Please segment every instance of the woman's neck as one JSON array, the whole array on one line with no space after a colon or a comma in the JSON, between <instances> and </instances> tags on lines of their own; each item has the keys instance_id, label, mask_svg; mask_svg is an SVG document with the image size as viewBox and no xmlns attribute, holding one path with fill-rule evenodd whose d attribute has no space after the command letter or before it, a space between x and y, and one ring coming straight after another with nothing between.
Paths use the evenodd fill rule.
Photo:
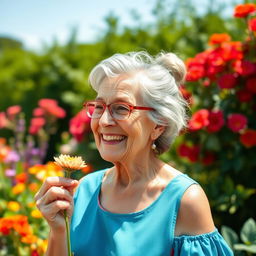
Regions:
<instances>
[{"instance_id":1,"label":"woman's neck","mask_svg":"<svg viewBox=\"0 0 256 256\"><path fill-rule=\"evenodd\" d=\"M164 164L162 161L157 158L158 157L153 156L149 161L144 161L141 163L142 161L136 161L125 163L115 163L115 165L112 170L111 177L110 177L113 183L118 186L126 187L131 186L137 184L144 184L149 182L155 179L158 175Z\"/></svg>"}]
</instances>

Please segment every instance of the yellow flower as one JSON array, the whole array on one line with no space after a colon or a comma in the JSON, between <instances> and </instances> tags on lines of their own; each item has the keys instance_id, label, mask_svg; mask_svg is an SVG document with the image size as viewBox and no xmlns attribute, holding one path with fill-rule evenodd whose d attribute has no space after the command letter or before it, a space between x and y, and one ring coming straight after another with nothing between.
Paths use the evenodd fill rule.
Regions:
<instances>
[{"instance_id":1,"label":"yellow flower","mask_svg":"<svg viewBox=\"0 0 256 256\"><path fill-rule=\"evenodd\" d=\"M12 211L17 212L20 210L20 204L18 202L14 201L9 201L7 205L7 208Z\"/></svg>"},{"instance_id":2,"label":"yellow flower","mask_svg":"<svg viewBox=\"0 0 256 256\"><path fill-rule=\"evenodd\" d=\"M66 170L67 171L71 171L69 172L76 170L82 169L82 168L86 167L86 165L82 158L80 156L76 156L72 157L73 156L65 155L62 154L58 157L54 157L55 163L59 166Z\"/></svg>"},{"instance_id":3,"label":"yellow flower","mask_svg":"<svg viewBox=\"0 0 256 256\"><path fill-rule=\"evenodd\" d=\"M41 212L37 209L31 211L31 216L34 218L42 218L42 216Z\"/></svg>"},{"instance_id":4,"label":"yellow flower","mask_svg":"<svg viewBox=\"0 0 256 256\"><path fill-rule=\"evenodd\" d=\"M12 193L16 195L17 194L18 194L22 193L25 189L25 184L21 183L19 183L15 185L12 189Z\"/></svg>"}]
</instances>

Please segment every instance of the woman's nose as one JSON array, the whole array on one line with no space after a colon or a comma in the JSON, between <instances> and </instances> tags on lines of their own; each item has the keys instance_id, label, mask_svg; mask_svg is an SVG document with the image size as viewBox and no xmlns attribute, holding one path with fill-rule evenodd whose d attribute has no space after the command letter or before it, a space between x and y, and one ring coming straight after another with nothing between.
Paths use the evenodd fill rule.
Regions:
<instances>
[{"instance_id":1,"label":"woman's nose","mask_svg":"<svg viewBox=\"0 0 256 256\"><path fill-rule=\"evenodd\" d=\"M109 109L106 106L106 108L99 120L99 124L105 126L112 125L116 123L114 118L112 116Z\"/></svg>"}]
</instances>

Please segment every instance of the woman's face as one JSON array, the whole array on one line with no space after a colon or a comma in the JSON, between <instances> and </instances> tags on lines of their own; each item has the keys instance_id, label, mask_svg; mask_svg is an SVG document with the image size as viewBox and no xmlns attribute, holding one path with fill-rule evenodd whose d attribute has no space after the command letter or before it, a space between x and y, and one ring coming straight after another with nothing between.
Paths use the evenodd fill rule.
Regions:
<instances>
[{"instance_id":1,"label":"woman's face","mask_svg":"<svg viewBox=\"0 0 256 256\"><path fill-rule=\"evenodd\" d=\"M115 120L110 114L107 108L99 119L92 119L91 126L95 139L96 145L103 159L114 163L118 162L133 161L137 159L141 160L144 154L148 154L151 149L151 146L153 141L152 134L155 129L156 124L148 118L147 113L148 110L134 110L130 115L128 119L122 120ZM96 100L101 101L108 105L109 104L119 102L123 102L128 103L134 106L143 106L138 84L133 81L131 77L121 76L117 78L105 79L100 86Z\"/></svg>"}]
</instances>

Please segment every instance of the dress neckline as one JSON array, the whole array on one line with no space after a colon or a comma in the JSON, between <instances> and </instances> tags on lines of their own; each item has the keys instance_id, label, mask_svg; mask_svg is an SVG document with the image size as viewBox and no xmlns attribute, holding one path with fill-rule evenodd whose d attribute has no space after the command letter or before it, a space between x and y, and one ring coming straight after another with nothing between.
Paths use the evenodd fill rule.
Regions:
<instances>
[{"instance_id":1,"label":"dress neckline","mask_svg":"<svg viewBox=\"0 0 256 256\"><path fill-rule=\"evenodd\" d=\"M102 173L100 179L100 183L98 187L97 196L97 204L99 211L105 214L116 217L126 217L126 218L139 216L145 214L151 210L160 200L168 190L172 183L177 180L181 177L187 176L187 175L182 173L177 175L173 178L170 181L163 190L160 194L150 205L139 211L127 213L116 213L106 210L101 204L100 199L100 195L101 191L102 183L105 173L107 170L107 169L103 172Z\"/></svg>"}]
</instances>

